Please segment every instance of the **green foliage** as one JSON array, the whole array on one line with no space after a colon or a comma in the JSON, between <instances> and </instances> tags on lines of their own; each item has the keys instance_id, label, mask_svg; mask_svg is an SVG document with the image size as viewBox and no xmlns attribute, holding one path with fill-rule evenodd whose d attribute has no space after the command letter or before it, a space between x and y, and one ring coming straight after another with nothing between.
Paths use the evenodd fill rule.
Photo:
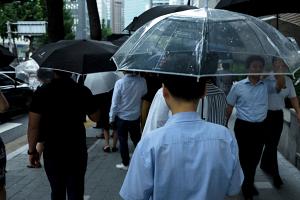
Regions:
<instances>
[{"instance_id":1,"label":"green foliage","mask_svg":"<svg viewBox=\"0 0 300 200\"><path fill-rule=\"evenodd\" d=\"M0 4L0 37L7 37L7 29L6 22L8 21L12 22L21 21L47 21L47 13L46 9L45 0L25 0L21 1L17 1L10 3L4 4ZM65 39L74 39L74 33L72 32L73 20L71 13L64 8L64 18L65 32L66 34ZM46 36L36 37L33 46L37 45L39 46L48 42L48 38L46 34ZM12 31L14 32L16 27L12 27Z\"/></svg>"},{"instance_id":2,"label":"green foliage","mask_svg":"<svg viewBox=\"0 0 300 200\"><path fill-rule=\"evenodd\" d=\"M74 20L71 14L70 10L66 10L64 7L64 23L65 35L65 39L70 40L74 39L75 37L75 36L72 30L72 27L74 23Z\"/></svg>"},{"instance_id":3,"label":"green foliage","mask_svg":"<svg viewBox=\"0 0 300 200\"><path fill-rule=\"evenodd\" d=\"M16 1L11 3L0 5L0 33L1 37L6 37L7 35L7 31L6 22L8 21L12 22L21 21L31 21L44 20L46 19L46 15L44 1L42 0L29 0L27 1L21 1L23 2ZM14 32L14 27L12 27L12 28Z\"/></svg>"},{"instance_id":4,"label":"green foliage","mask_svg":"<svg viewBox=\"0 0 300 200\"><path fill-rule=\"evenodd\" d=\"M102 19L102 24L101 22L102 28L102 39L105 40L108 36L112 35L112 31L110 27L107 27L106 22L105 24L105 19Z\"/></svg>"}]
</instances>

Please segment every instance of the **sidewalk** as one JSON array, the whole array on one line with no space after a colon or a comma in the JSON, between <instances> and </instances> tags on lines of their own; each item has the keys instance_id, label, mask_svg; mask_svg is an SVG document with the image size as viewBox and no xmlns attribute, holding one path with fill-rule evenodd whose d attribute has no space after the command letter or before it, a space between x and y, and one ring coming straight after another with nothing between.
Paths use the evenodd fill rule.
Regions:
<instances>
[{"instance_id":1,"label":"sidewalk","mask_svg":"<svg viewBox=\"0 0 300 200\"><path fill-rule=\"evenodd\" d=\"M85 200L116 200L120 199L119 194L118 194L124 178L127 172L115 168L115 164L120 163L120 157L119 153L104 153L102 150L104 140L97 140L96 143L89 148L89 154L88 167L86 175L86 179ZM7 195L9 200L50 200L50 187L43 168L39 169L30 169L26 167L27 163L27 148L23 148L23 151L19 154L9 159L7 165ZM300 200L300 171L299 171L279 154L279 166L283 181L285 183L281 190L274 189L271 181L258 167L255 185L256 185L260 193L261 194L253 199L258 200ZM95 141L95 134L99 129L87 128L87 141Z\"/></svg>"}]
</instances>

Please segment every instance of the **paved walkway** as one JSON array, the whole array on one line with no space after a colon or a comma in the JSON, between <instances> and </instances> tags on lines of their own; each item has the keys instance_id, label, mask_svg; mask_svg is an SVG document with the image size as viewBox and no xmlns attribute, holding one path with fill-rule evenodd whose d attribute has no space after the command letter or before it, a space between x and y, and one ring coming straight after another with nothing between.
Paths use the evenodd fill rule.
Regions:
<instances>
[{"instance_id":1,"label":"paved walkway","mask_svg":"<svg viewBox=\"0 0 300 200\"><path fill-rule=\"evenodd\" d=\"M119 153L104 153L102 150L103 140L95 140L95 134L98 129L88 128L87 131L87 138L89 143L97 142L90 146L89 151L88 169L86 175L86 181L85 200L115 200L120 199L119 195L119 191L126 173L127 172L115 168L115 164L120 163L120 157ZM10 155L7 165L7 194L9 200L50 200L50 188L43 168L39 169L30 169L26 167L27 163L27 148L25 147L18 152ZM283 188L279 190L273 188L271 180L258 168L257 172L256 180L255 184L261 194L253 199L258 200L300 200L300 172L279 154L279 165L284 184Z\"/></svg>"}]
</instances>

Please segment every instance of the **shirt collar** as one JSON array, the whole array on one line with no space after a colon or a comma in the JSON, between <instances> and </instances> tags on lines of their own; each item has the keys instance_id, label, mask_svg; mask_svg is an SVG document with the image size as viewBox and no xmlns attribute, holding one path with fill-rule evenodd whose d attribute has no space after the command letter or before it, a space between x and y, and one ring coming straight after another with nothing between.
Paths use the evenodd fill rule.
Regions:
<instances>
[{"instance_id":1,"label":"shirt collar","mask_svg":"<svg viewBox=\"0 0 300 200\"><path fill-rule=\"evenodd\" d=\"M246 79L245 78L243 82L246 84L251 84L252 86L252 83L250 81L248 77ZM260 80L254 85L263 84L265 83L261 80Z\"/></svg>"},{"instance_id":2,"label":"shirt collar","mask_svg":"<svg viewBox=\"0 0 300 200\"><path fill-rule=\"evenodd\" d=\"M177 113L173 115L168 119L167 123L175 123L182 122L193 121L197 121L201 120L201 119L198 113L196 112L180 112L178 113Z\"/></svg>"}]
</instances>

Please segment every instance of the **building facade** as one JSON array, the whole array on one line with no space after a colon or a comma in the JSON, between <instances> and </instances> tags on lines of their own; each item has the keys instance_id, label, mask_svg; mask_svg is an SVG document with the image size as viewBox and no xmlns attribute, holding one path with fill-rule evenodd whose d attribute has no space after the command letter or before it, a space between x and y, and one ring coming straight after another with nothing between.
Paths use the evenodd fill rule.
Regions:
<instances>
[{"instance_id":1,"label":"building facade","mask_svg":"<svg viewBox=\"0 0 300 200\"><path fill-rule=\"evenodd\" d=\"M169 5L169 0L152 0L151 5L151 7L159 6L164 5Z\"/></svg>"},{"instance_id":2,"label":"building facade","mask_svg":"<svg viewBox=\"0 0 300 200\"><path fill-rule=\"evenodd\" d=\"M75 39L85 39L89 38L90 32L88 15L86 3L86 0L64 0L65 4L65 8L70 11L74 21L72 22L74 23L72 29L75 34Z\"/></svg>"},{"instance_id":3,"label":"building facade","mask_svg":"<svg viewBox=\"0 0 300 200\"><path fill-rule=\"evenodd\" d=\"M172 5L186 5L187 4L187 0L169 0L169 4Z\"/></svg>"},{"instance_id":4,"label":"building facade","mask_svg":"<svg viewBox=\"0 0 300 200\"><path fill-rule=\"evenodd\" d=\"M105 25L105 27L111 27L111 14L110 9L111 11L110 6L110 0L97 0L97 5L98 11L102 26Z\"/></svg>"},{"instance_id":5,"label":"building facade","mask_svg":"<svg viewBox=\"0 0 300 200\"><path fill-rule=\"evenodd\" d=\"M124 27L124 1L122 0L111 0L110 4L111 18L111 28L113 33L120 33L123 31Z\"/></svg>"}]
</instances>

